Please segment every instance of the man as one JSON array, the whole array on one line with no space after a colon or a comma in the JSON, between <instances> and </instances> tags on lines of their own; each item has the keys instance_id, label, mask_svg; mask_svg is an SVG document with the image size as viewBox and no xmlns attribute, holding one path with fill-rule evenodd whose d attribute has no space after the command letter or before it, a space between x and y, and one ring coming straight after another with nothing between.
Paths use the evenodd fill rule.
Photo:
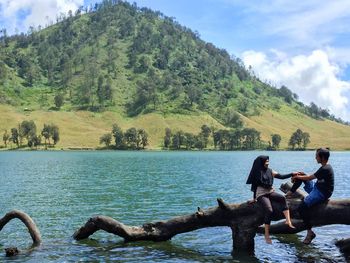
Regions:
<instances>
[{"instance_id":1,"label":"man","mask_svg":"<svg viewBox=\"0 0 350 263\"><path fill-rule=\"evenodd\" d=\"M332 167L328 162L329 157L330 153L328 148L319 148L316 152L316 157L317 163L321 163L321 166L314 174L308 175L304 173L300 173L293 177L294 182L293 186L290 191L286 195L287 197L291 196L300 186L303 181L305 185L304 187L305 191L310 194L303 200L298 209L298 210L307 228L307 234L303 242L305 244L310 244L312 240L316 237L316 234L312 231L312 227L310 223L310 216L308 211L311 207L324 202L328 200L331 196L333 192L334 188L334 173ZM315 184L311 181L314 179L318 179Z\"/></svg>"}]
</instances>

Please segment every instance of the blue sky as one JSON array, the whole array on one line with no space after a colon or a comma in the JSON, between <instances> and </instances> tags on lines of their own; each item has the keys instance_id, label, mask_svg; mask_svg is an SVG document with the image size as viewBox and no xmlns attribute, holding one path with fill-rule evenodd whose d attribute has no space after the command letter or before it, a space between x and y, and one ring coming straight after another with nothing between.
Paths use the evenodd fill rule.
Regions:
<instances>
[{"instance_id":1,"label":"blue sky","mask_svg":"<svg viewBox=\"0 0 350 263\"><path fill-rule=\"evenodd\" d=\"M186 0L135 0L138 6L160 11L168 16L174 17L181 24L199 32L201 38L227 50L231 54L241 58L247 66L251 65L256 74L261 78L277 86L285 85L298 94L301 101L307 104L314 102L323 108L327 108L337 116L350 121L350 26L350 0L311 0L297 1L275 0ZM91 0L0 0L0 28L7 28L8 32L25 31L31 25L48 25L58 15L75 9L82 5L93 4L97 1Z\"/></svg>"}]
</instances>

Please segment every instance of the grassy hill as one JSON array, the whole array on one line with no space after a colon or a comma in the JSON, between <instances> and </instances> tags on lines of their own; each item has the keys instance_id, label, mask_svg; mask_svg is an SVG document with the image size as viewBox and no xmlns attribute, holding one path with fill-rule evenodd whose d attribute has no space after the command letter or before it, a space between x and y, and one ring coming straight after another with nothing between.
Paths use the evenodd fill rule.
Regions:
<instances>
[{"instance_id":1,"label":"grassy hill","mask_svg":"<svg viewBox=\"0 0 350 263\"><path fill-rule=\"evenodd\" d=\"M85 14L80 10L57 19L57 23L45 29L33 28L26 34L0 37L0 130L10 130L24 120L34 120L40 131L45 123L54 123L59 127L61 136L58 148L81 147L97 147L101 135L111 131L112 124L117 123L124 131L131 127L144 128L149 135L149 148L157 149L162 147L165 128L197 134L203 124L217 129L232 129L253 128L260 132L260 136L266 145L273 133L282 135L281 147L286 148L291 135L298 127L311 135L310 148L326 145L334 149L350 149L349 135L350 127L327 111L314 104L307 106L297 100L297 95L292 93L287 87L276 88L261 81L237 58L230 56L227 52L201 40L199 34L179 24L172 18L146 8L139 8L126 2L106 0ZM63 103L58 103L60 97Z\"/></svg>"},{"instance_id":2,"label":"grassy hill","mask_svg":"<svg viewBox=\"0 0 350 263\"><path fill-rule=\"evenodd\" d=\"M200 114L187 115L173 114L165 115L158 113L151 113L132 118L125 118L118 113L109 111L107 112L97 113L85 111L63 112L49 111L41 111L25 112L11 106L4 105L0 105L0 130L2 131L11 127L16 127L22 120L34 120L40 130L44 123L54 122L60 128L61 138L56 147L57 149L80 148L95 148L99 147L99 138L104 134L110 132L113 123L117 123L124 131L130 127L143 128L149 133L149 144L148 149L161 149L163 145L164 132L165 126L174 131L181 130L196 134L200 131L200 127L204 124L220 129L224 127L208 114L204 113ZM262 140L269 141L271 133L279 133L282 137L281 148L288 148L288 141L292 133L299 127L310 133L311 141L308 148L316 148L322 146L328 146L335 150L350 150L350 127L345 125L326 120L316 120L299 113L292 109L285 107L280 112L272 111L263 112L259 117L243 118L246 126L261 131ZM209 148L214 148L211 141Z\"/></svg>"}]
</instances>

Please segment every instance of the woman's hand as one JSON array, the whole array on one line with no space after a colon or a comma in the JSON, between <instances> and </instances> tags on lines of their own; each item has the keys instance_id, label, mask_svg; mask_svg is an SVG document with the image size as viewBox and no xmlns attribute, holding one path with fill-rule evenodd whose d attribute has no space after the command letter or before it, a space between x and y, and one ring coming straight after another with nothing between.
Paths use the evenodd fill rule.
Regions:
<instances>
[{"instance_id":1,"label":"woman's hand","mask_svg":"<svg viewBox=\"0 0 350 263\"><path fill-rule=\"evenodd\" d=\"M296 172L292 172L292 175L293 177L301 175L305 175L305 173L300 171Z\"/></svg>"},{"instance_id":2,"label":"woman's hand","mask_svg":"<svg viewBox=\"0 0 350 263\"><path fill-rule=\"evenodd\" d=\"M296 180L301 178L299 177L305 176L303 175L307 175L303 172L299 171L298 172L294 172L293 171L291 180L293 184L295 181Z\"/></svg>"}]
</instances>

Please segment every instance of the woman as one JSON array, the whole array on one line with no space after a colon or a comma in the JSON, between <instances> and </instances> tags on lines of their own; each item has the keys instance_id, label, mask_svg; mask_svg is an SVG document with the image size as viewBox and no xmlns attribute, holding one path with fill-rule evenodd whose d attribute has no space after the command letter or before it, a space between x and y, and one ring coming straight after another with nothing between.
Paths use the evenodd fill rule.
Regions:
<instances>
[{"instance_id":1,"label":"woman","mask_svg":"<svg viewBox=\"0 0 350 263\"><path fill-rule=\"evenodd\" d=\"M274 201L283 204L283 213L286 219L286 224L291 228L295 228L292 224L289 211L286 200L284 196L275 192L273 186L273 178L284 179L289 178L299 173L293 173L282 175L268 168L269 162L269 156L258 156L254 161L253 165L246 183L252 185L251 189L254 193L254 198L253 202L257 201L264 209L265 239L267 244L272 244L269 233L270 227L273 211L271 201Z\"/></svg>"}]
</instances>

